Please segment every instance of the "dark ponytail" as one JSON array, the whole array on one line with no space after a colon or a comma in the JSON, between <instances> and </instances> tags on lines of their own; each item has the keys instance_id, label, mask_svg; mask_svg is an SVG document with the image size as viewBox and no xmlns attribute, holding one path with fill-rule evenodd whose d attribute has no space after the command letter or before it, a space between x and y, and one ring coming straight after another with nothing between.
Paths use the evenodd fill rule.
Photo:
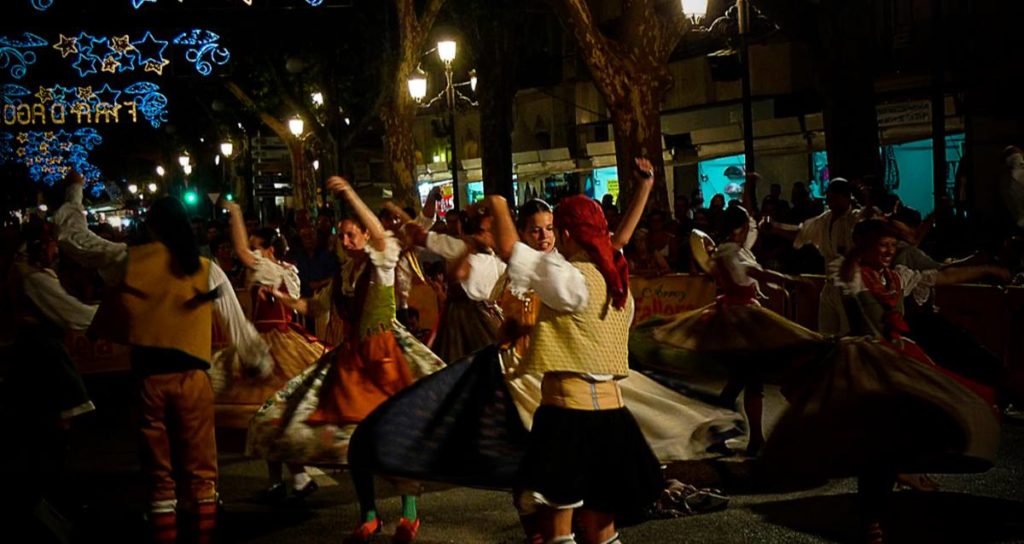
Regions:
<instances>
[{"instance_id":1,"label":"dark ponytail","mask_svg":"<svg viewBox=\"0 0 1024 544\"><path fill-rule=\"evenodd\" d=\"M163 197L156 200L149 208L146 221L147 226L157 240L165 245L171 253L173 264L181 275L190 276L200 269L199 248L190 222L184 207L181 202L172 197Z\"/></svg>"}]
</instances>

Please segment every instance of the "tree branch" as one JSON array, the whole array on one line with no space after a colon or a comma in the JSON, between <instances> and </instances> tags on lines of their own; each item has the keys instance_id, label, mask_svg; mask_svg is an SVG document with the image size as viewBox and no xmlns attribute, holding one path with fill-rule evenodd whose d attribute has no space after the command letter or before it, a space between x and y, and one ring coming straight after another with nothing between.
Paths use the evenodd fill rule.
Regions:
<instances>
[{"instance_id":1,"label":"tree branch","mask_svg":"<svg viewBox=\"0 0 1024 544\"><path fill-rule=\"evenodd\" d=\"M660 34L661 38L657 51L657 57L661 63L666 63L674 50L684 35L689 31L691 24L690 20L678 9L672 9L667 19L659 19L661 22Z\"/></svg>"},{"instance_id":2,"label":"tree branch","mask_svg":"<svg viewBox=\"0 0 1024 544\"><path fill-rule=\"evenodd\" d=\"M240 87L233 81L229 80L225 80L224 85L226 89L242 103L245 107L258 114L262 122L278 135L285 143L292 139L288 137L290 134L286 125L276 118L257 106L254 100Z\"/></svg>"},{"instance_id":3,"label":"tree branch","mask_svg":"<svg viewBox=\"0 0 1024 544\"><path fill-rule=\"evenodd\" d=\"M589 66L597 59L611 56L610 41L597 28L586 0L549 0L554 10L561 15L561 20L566 22L575 35L581 52Z\"/></svg>"}]
</instances>

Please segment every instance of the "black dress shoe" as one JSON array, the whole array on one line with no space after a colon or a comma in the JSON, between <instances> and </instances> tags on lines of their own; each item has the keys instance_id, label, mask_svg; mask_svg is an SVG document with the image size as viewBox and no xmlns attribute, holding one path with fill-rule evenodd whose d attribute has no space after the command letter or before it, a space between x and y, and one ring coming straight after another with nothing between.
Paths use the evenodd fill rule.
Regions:
<instances>
[{"instance_id":1,"label":"black dress shoe","mask_svg":"<svg viewBox=\"0 0 1024 544\"><path fill-rule=\"evenodd\" d=\"M286 500L287 496L287 488L283 482L279 482L272 485L261 493L260 498L263 502L274 503L280 503Z\"/></svg>"}]
</instances>

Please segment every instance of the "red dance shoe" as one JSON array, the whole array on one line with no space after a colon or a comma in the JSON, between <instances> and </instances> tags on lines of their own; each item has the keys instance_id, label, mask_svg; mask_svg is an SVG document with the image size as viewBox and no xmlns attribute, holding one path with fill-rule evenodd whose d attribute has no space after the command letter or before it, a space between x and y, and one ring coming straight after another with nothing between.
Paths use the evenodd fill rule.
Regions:
<instances>
[{"instance_id":1,"label":"red dance shoe","mask_svg":"<svg viewBox=\"0 0 1024 544\"><path fill-rule=\"evenodd\" d=\"M364 522L343 541L347 544L355 544L368 543L373 535L381 533L383 526L383 521L378 517L373 520Z\"/></svg>"},{"instance_id":2,"label":"red dance shoe","mask_svg":"<svg viewBox=\"0 0 1024 544\"><path fill-rule=\"evenodd\" d=\"M393 543L404 544L411 543L415 538L420 526L420 521L418 518L414 521L410 521L406 518L401 518L392 541Z\"/></svg>"}]
</instances>

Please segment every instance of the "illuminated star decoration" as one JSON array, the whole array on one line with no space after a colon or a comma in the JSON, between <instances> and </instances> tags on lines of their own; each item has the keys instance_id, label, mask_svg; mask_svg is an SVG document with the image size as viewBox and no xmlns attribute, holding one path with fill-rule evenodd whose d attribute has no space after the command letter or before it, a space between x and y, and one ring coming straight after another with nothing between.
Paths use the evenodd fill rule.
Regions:
<instances>
[{"instance_id":1,"label":"illuminated star decoration","mask_svg":"<svg viewBox=\"0 0 1024 544\"><path fill-rule=\"evenodd\" d=\"M103 190L103 186L99 181L103 174L94 166L88 162L89 152L102 143L102 139L94 128L83 128L70 133L64 130L41 132L32 131L19 133L16 137L9 133L0 133L0 164L11 162L26 166L31 179L51 186L61 180L73 169L82 174L94 195Z\"/></svg>"},{"instance_id":2,"label":"illuminated star decoration","mask_svg":"<svg viewBox=\"0 0 1024 544\"><path fill-rule=\"evenodd\" d=\"M63 59L74 53L78 53L79 51L77 43L78 37L70 37L60 34L58 43L54 44L52 47L60 52Z\"/></svg>"},{"instance_id":3,"label":"illuminated star decoration","mask_svg":"<svg viewBox=\"0 0 1024 544\"><path fill-rule=\"evenodd\" d=\"M103 87L98 92L97 90L94 94L99 104L117 105L121 92L122 91L115 90L110 87L109 83L104 83Z\"/></svg>"},{"instance_id":4,"label":"illuminated star decoration","mask_svg":"<svg viewBox=\"0 0 1024 544\"><path fill-rule=\"evenodd\" d=\"M158 0L131 0L133 8L138 9L142 6L142 4L149 2L154 3L158 2L156 1Z\"/></svg>"},{"instance_id":5,"label":"illuminated star decoration","mask_svg":"<svg viewBox=\"0 0 1024 544\"><path fill-rule=\"evenodd\" d=\"M0 37L0 70L9 69L10 75L16 79L20 79L26 75L28 66L36 62L37 56L31 49L50 45L47 41L40 37L25 31L20 38L10 38L6 36Z\"/></svg>"},{"instance_id":6,"label":"illuminated star decoration","mask_svg":"<svg viewBox=\"0 0 1024 544\"><path fill-rule=\"evenodd\" d=\"M164 67L170 63L170 61L165 59L160 62L155 62L151 61L144 63L144 70L148 72L153 72L162 75Z\"/></svg>"},{"instance_id":7,"label":"illuminated star decoration","mask_svg":"<svg viewBox=\"0 0 1024 544\"><path fill-rule=\"evenodd\" d=\"M54 96L51 89L40 86L38 92L33 95L39 100L39 102L44 104L54 100Z\"/></svg>"},{"instance_id":8,"label":"illuminated star decoration","mask_svg":"<svg viewBox=\"0 0 1024 544\"><path fill-rule=\"evenodd\" d=\"M159 64L164 62L163 54L170 42L155 39L151 32L147 31L141 40L131 42L138 54L138 64L144 64L150 62Z\"/></svg>"},{"instance_id":9,"label":"illuminated star decoration","mask_svg":"<svg viewBox=\"0 0 1024 544\"><path fill-rule=\"evenodd\" d=\"M188 33L183 33L173 40L173 44L190 46L186 51L186 60L192 63L200 74L206 76L213 72L213 64L224 65L230 60L230 52L219 45L220 36L208 30L196 29Z\"/></svg>"},{"instance_id":10,"label":"illuminated star decoration","mask_svg":"<svg viewBox=\"0 0 1024 544\"><path fill-rule=\"evenodd\" d=\"M128 51L135 48L130 41L128 34L122 36L110 38L108 47L116 53L124 54Z\"/></svg>"},{"instance_id":11,"label":"illuminated star decoration","mask_svg":"<svg viewBox=\"0 0 1024 544\"><path fill-rule=\"evenodd\" d=\"M112 73L116 73L121 64L118 60L115 59L113 55L109 55L103 59L102 64L102 71Z\"/></svg>"}]
</instances>

